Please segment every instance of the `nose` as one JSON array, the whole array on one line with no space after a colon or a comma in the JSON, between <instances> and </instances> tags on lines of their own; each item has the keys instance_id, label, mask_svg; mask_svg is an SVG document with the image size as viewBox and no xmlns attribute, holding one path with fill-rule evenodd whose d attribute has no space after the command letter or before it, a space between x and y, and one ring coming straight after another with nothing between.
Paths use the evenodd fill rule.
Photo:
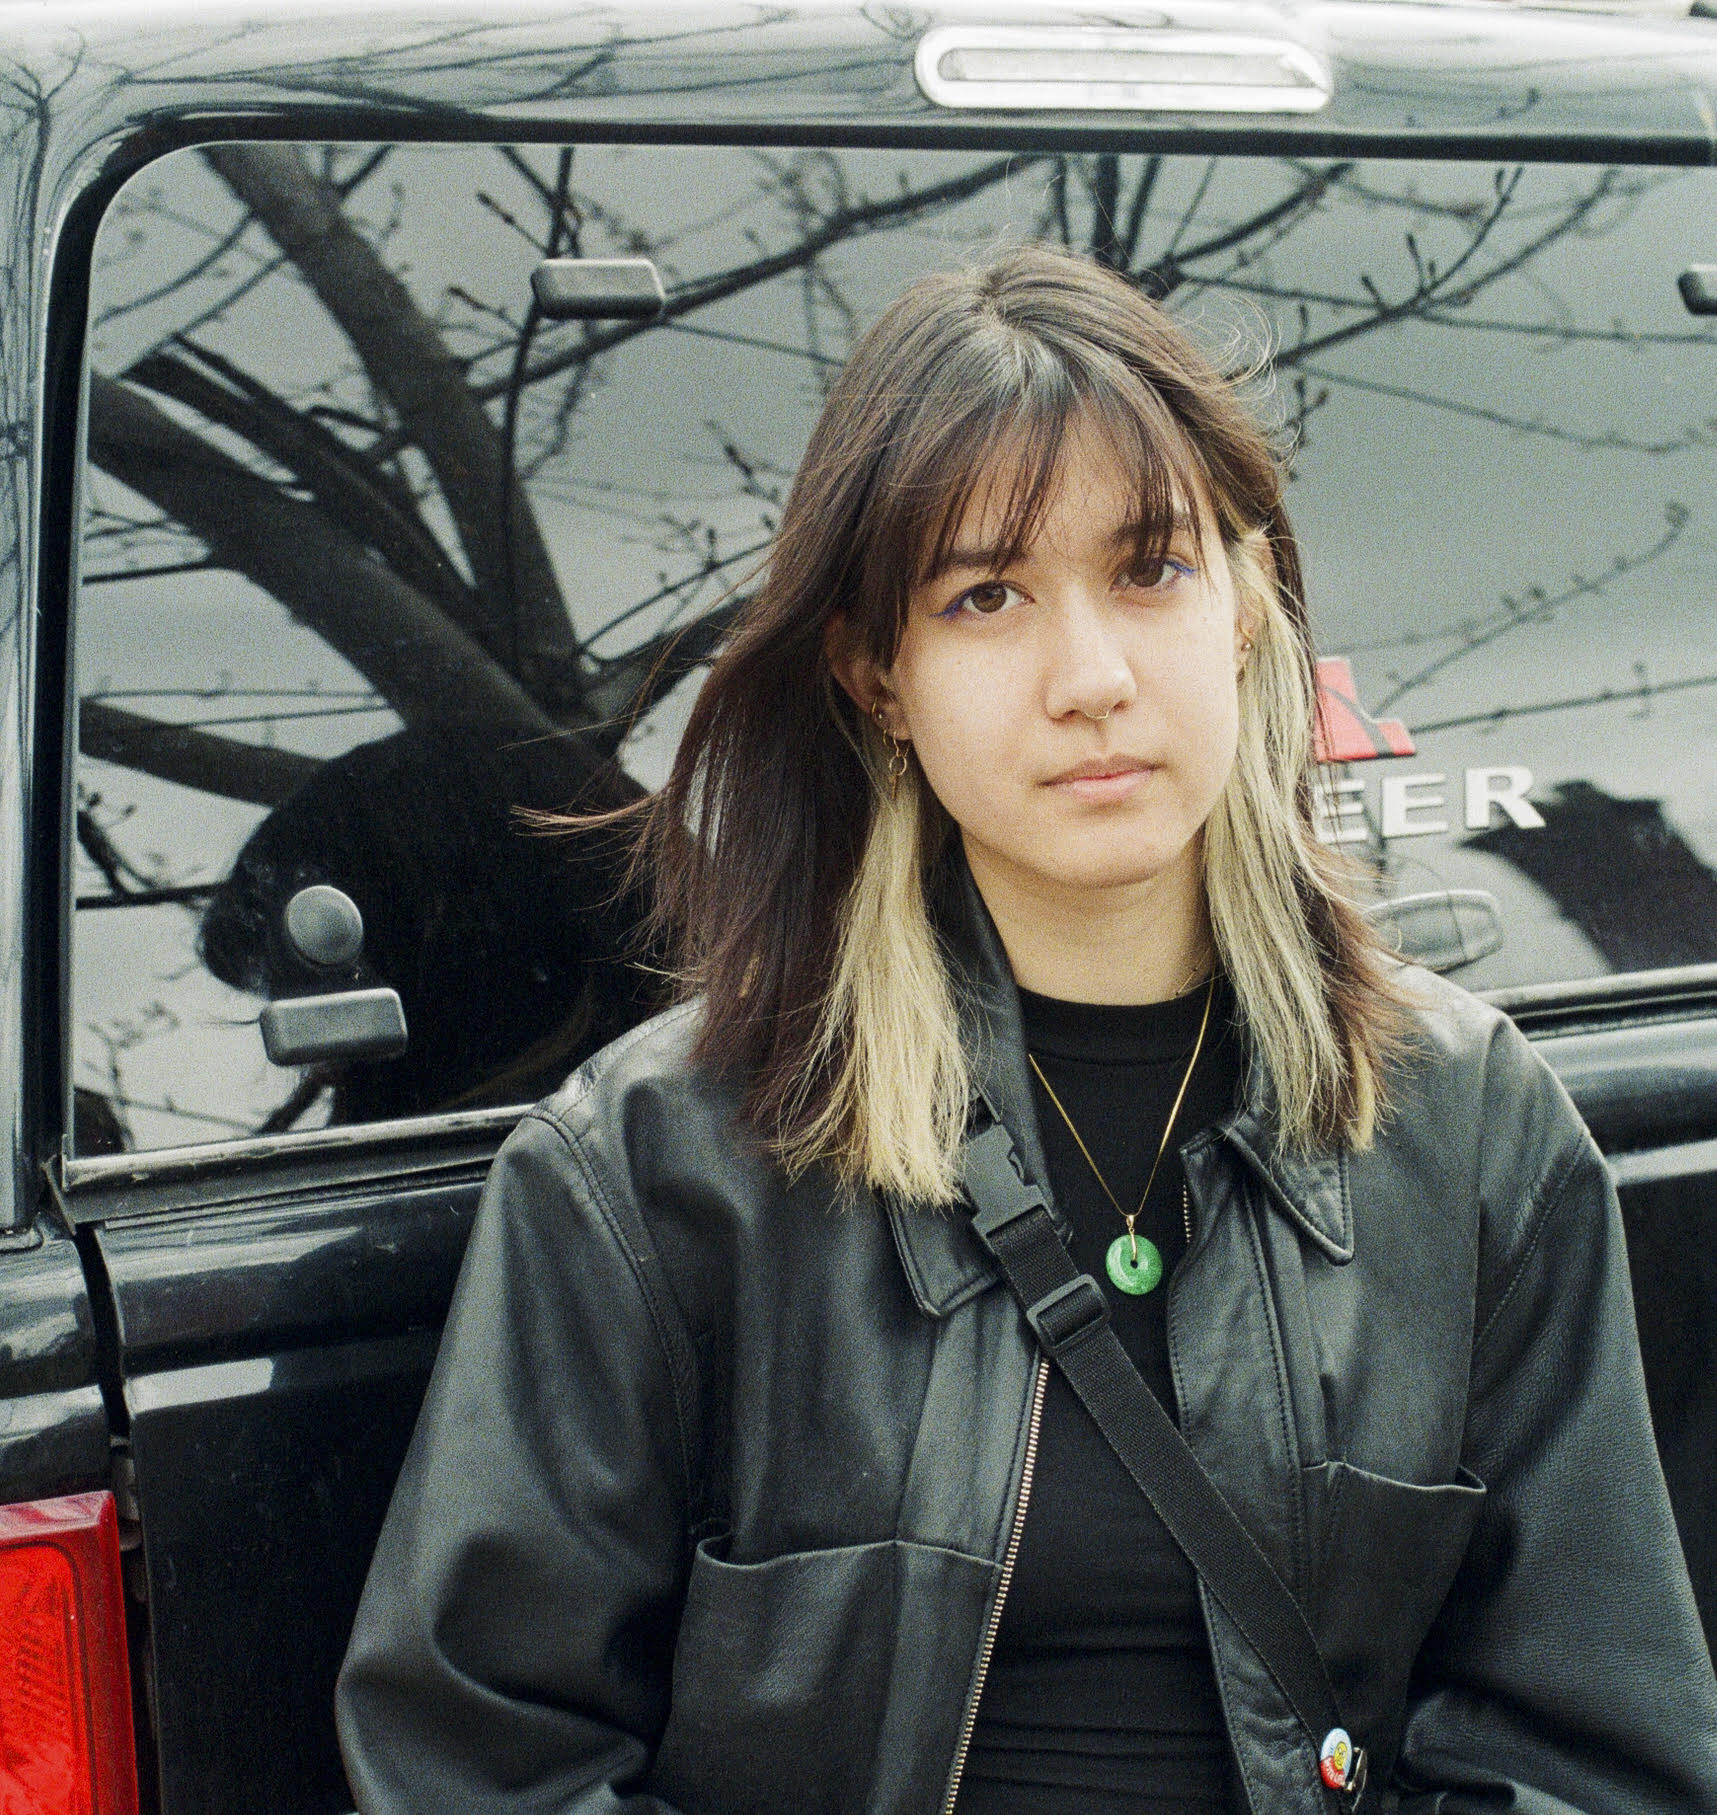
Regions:
<instances>
[{"instance_id":1,"label":"nose","mask_svg":"<svg viewBox=\"0 0 1717 1815\"><path fill-rule=\"evenodd\" d=\"M1076 713L1098 721L1130 703L1137 695L1137 681L1105 601L1094 599L1081 592L1063 600L1049 627L1053 642L1046 667L1044 703L1049 716L1057 720Z\"/></svg>"}]
</instances>

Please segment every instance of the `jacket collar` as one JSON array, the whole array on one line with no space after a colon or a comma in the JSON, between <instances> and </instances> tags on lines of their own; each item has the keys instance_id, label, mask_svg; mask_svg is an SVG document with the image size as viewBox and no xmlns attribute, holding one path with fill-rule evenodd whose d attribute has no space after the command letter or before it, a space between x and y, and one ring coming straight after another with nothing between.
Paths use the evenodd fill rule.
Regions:
<instances>
[{"instance_id":1,"label":"jacket collar","mask_svg":"<svg viewBox=\"0 0 1717 1815\"><path fill-rule=\"evenodd\" d=\"M1264 1187L1267 1201L1296 1224L1333 1263L1345 1264L1354 1258L1354 1235L1347 1149L1300 1153L1284 1147L1279 1139L1272 1081L1260 1053L1251 1054L1239 1111L1217 1131L1247 1162Z\"/></svg>"},{"instance_id":2,"label":"jacket collar","mask_svg":"<svg viewBox=\"0 0 1717 1815\"><path fill-rule=\"evenodd\" d=\"M1006 1128L1057 1219L1026 1065L1019 997L1000 938L955 839L939 870L931 908L954 983L977 1095L989 1114ZM1353 1228L1345 1152L1299 1154L1283 1148L1277 1139L1273 1089L1260 1056L1253 1054L1237 1113L1213 1133L1236 1151L1264 1185L1266 1200L1303 1231L1329 1259L1341 1265L1353 1258ZM887 1206L896 1246L916 1301L930 1316L946 1316L1001 1276L960 1212L935 1213L891 1198Z\"/></svg>"}]
</instances>

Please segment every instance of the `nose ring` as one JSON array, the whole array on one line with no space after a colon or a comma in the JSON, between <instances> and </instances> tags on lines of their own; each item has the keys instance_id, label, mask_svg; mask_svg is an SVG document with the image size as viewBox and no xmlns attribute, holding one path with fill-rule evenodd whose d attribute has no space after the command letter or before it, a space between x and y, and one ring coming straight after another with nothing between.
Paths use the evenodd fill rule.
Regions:
<instances>
[{"instance_id":1,"label":"nose ring","mask_svg":"<svg viewBox=\"0 0 1717 1815\"><path fill-rule=\"evenodd\" d=\"M1081 708L1082 715L1092 722L1104 722L1111 716L1112 707L1099 714L1093 714Z\"/></svg>"}]
</instances>

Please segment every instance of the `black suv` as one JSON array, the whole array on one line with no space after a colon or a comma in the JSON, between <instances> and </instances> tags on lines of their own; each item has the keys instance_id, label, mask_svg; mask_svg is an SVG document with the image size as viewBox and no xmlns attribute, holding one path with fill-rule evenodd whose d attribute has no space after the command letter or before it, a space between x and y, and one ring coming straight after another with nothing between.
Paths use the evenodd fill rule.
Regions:
<instances>
[{"instance_id":1,"label":"black suv","mask_svg":"<svg viewBox=\"0 0 1717 1815\"><path fill-rule=\"evenodd\" d=\"M1501 1003L1544 1047L1609 1153L1625 1207L1656 1430L1708 1632L1717 1615L1717 1265L1706 1253L1717 1197L1717 333L1717 24L1669 4L1573 9L1188 0L1092 13L1070 4L546 6L536 0L162 1L0 5L0 189L9 215L0 320L0 1078L0 1805L40 1813L348 1810L329 1702L353 1607L419 1400L485 1164L522 1107L653 1005L618 852L538 835L518 809L619 804L661 778L699 674L749 588L820 397L864 322L914 274L1024 235L1083 247L1163 298L1254 385L1288 449L1321 646L1322 833L1363 859L1378 914L1405 951Z\"/></svg>"}]
</instances>

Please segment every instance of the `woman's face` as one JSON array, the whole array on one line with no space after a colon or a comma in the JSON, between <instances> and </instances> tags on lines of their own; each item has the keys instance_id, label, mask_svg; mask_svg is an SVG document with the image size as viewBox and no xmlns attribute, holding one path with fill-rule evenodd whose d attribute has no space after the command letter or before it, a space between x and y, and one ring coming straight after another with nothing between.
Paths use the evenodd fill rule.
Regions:
<instances>
[{"instance_id":1,"label":"woman's face","mask_svg":"<svg viewBox=\"0 0 1717 1815\"><path fill-rule=\"evenodd\" d=\"M1200 833L1227 779L1237 747L1237 672L1246 650L1232 579L1205 497L1194 499L1157 572L1134 572L1132 513L1136 493L1099 436L1075 430L1035 540L1011 566L993 564L1007 485L980 484L955 538L949 566L916 587L895 661L876 681L873 696L890 731L911 742L930 788L961 829L975 875L1033 894L1153 886L1175 871L1185 882L1198 873Z\"/></svg>"}]
</instances>

